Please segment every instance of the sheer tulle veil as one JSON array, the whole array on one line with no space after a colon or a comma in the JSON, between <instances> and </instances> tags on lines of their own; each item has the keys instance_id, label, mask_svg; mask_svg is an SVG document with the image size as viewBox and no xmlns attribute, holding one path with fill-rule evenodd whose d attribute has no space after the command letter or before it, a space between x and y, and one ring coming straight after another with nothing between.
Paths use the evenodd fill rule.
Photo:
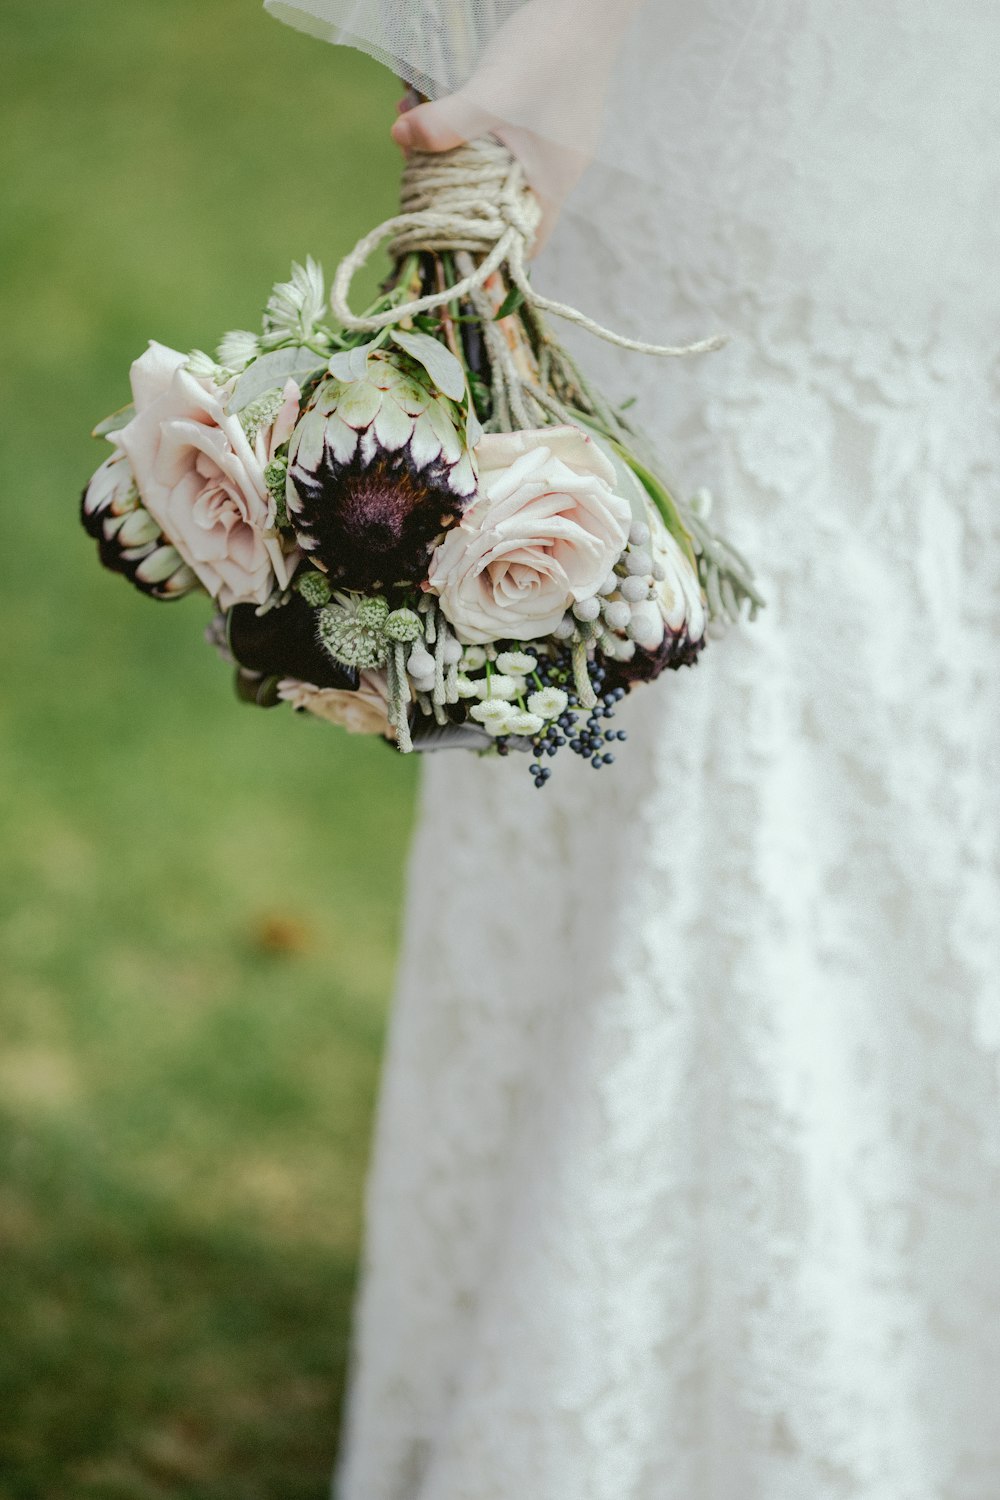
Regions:
<instances>
[{"instance_id":1,"label":"sheer tulle veil","mask_svg":"<svg viewBox=\"0 0 1000 1500\"><path fill-rule=\"evenodd\" d=\"M483 127L502 137L523 162L536 188L564 204L554 247L539 260L540 278L557 261L562 292L587 298L587 311L600 320L616 319L623 332L670 341L675 334L694 338L716 330L696 323L679 330L658 314L656 288L662 288L675 250L675 227L706 212L706 204L663 194L664 151L683 150L738 75L745 44L763 0L466 0L264 0L270 14L328 42L356 46L388 67L425 97L445 102L464 134ZM584 269L584 244L592 243L596 224L607 263L616 267L613 289ZM640 254L627 241L639 221L655 225Z\"/></svg>"}]
</instances>

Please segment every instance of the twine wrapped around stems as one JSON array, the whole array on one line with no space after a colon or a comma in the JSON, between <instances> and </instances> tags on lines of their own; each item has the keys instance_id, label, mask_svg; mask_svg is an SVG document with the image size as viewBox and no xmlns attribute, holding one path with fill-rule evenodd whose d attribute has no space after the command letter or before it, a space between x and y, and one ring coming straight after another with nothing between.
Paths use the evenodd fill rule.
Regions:
<instances>
[{"instance_id":1,"label":"twine wrapped around stems","mask_svg":"<svg viewBox=\"0 0 1000 1500\"><path fill-rule=\"evenodd\" d=\"M376 332L403 319L438 309L449 303L475 297L501 267L532 309L575 323L609 343L635 352L664 357L679 357L714 351L726 342L721 334L681 346L660 345L629 338L606 328L573 307L541 295L531 286L526 263L541 217L541 209L525 177L523 168L507 147L489 135L444 153L413 152L404 169L400 212L365 235L338 266L330 297L334 314L344 328L361 332ZM415 252L452 253L477 257L471 269L452 285L370 316L356 316L347 302L353 278L372 253L387 239L395 261Z\"/></svg>"}]
</instances>

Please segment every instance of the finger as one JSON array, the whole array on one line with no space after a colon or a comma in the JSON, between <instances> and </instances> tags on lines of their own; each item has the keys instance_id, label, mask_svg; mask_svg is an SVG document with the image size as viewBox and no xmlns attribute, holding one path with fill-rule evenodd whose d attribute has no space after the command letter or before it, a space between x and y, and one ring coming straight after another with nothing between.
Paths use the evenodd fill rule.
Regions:
<instances>
[{"instance_id":1,"label":"finger","mask_svg":"<svg viewBox=\"0 0 1000 1500\"><path fill-rule=\"evenodd\" d=\"M455 120L446 118L436 102L429 102L408 110L399 115L391 130L392 137L405 152L416 150L431 152L441 152L453 149L467 141L470 137L460 131Z\"/></svg>"}]
</instances>

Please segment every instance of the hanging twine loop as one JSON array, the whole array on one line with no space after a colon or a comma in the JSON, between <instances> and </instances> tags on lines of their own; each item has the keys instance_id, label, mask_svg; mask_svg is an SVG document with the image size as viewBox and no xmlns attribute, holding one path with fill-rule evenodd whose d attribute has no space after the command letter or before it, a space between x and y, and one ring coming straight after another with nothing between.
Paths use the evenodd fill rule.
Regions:
<instances>
[{"instance_id":1,"label":"hanging twine loop","mask_svg":"<svg viewBox=\"0 0 1000 1500\"><path fill-rule=\"evenodd\" d=\"M401 192L401 212L369 232L341 262L334 277L330 301L335 316L343 327L360 332L373 332L480 292L502 265L530 307L577 324L607 342L630 351L676 358L721 348L726 339L716 336L682 346L658 345L626 337L608 329L571 306L542 296L532 286L525 264L541 219L540 207L526 180L523 168L507 147L493 137L483 137L445 153L414 152L406 161ZM369 317L353 314L348 299L354 276L386 239L394 260L415 252L464 253L479 257L474 269L451 286Z\"/></svg>"}]
</instances>

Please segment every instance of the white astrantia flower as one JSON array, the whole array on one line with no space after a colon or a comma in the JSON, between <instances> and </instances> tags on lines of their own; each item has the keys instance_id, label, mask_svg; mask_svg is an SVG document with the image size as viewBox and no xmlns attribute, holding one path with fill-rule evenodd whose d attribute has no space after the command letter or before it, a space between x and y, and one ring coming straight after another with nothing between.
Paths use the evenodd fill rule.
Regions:
<instances>
[{"instance_id":1,"label":"white astrantia flower","mask_svg":"<svg viewBox=\"0 0 1000 1500\"><path fill-rule=\"evenodd\" d=\"M260 352L260 341L259 336L248 330L232 330L224 335L217 348L217 357L221 366L230 371L242 371Z\"/></svg>"},{"instance_id":2,"label":"white astrantia flower","mask_svg":"<svg viewBox=\"0 0 1000 1500\"><path fill-rule=\"evenodd\" d=\"M312 336L325 312L325 289L322 269L311 257L307 257L305 266L293 262L290 281L274 285L264 316L265 341L272 344L277 340L293 339L303 344Z\"/></svg>"},{"instance_id":3,"label":"white astrantia flower","mask_svg":"<svg viewBox=\"0 0 1000 1500\"><path fill-rule=\"evenodd\" d=\"M545 719L556 719L565 711L568 705L568 696L562 689L551 687L547 687L532 693L527 700L528 711Z\"/></svg>"},{"instance_id":4,"label":"white astrantia flower","mask_svg":"<svg viewBox=\"0 0 1000 1500\"><path fill-rule=\"evenodd\" d=\"M545 720L539 715L523 711L514 714L510 721L509 732L516 735L529 736L534 736L544 728Z\"/></svg>"},{"instance_id":5,"label":"white astrantia flower","mask_svg":"<svg viewBox=\"0 0 1000 1500\"><path fill-rule=\"evenodd\" d=\"M225 380L225 373L220 367L216 360L200 349L190 351L185 367L195 378L206 379L219 383Z\"/></svg>"},{"instance_id":6,"label":"white astrantia flower","mask_svg":"<svg viewBox=\"0 0 1000 1500\"><path fill-rule=\"evenodd\" d=\"M536 670L537 666L537 659L528 653L520 652L500 652L495 660L500 673L524 676Z\"/></svg>"},{"instance_id":7,"label":"white astrantia flower","mask_svg":"<svg viewBox=\"0 0 1000 1500\"><path fill-rule=\"evenodd\" d=\"M509 734L511 721L516 717L517 712L509 702L497 699L490 699L473 705L470 711L470 717L476 721L491 735Z\"/></svg>"},{"instance_id":8,"label":"white astrantia flower","mask_svg":"<svg viewBox=\"0 0 1000 1500\"><path fill-rule=\"evenodd\" d=\"M496 699L510 701L517 698L524 685L511 676L501 673L495 673L488 679L483 679L481 690L485 696Z\"/></svg>"}]
</instances>

